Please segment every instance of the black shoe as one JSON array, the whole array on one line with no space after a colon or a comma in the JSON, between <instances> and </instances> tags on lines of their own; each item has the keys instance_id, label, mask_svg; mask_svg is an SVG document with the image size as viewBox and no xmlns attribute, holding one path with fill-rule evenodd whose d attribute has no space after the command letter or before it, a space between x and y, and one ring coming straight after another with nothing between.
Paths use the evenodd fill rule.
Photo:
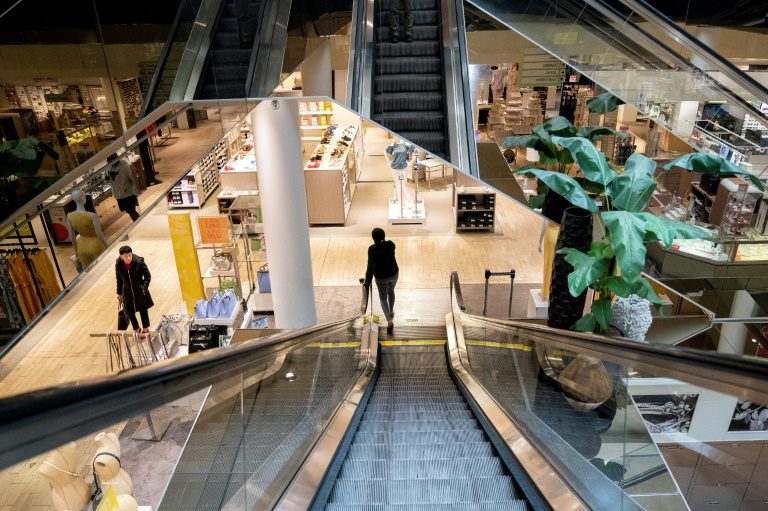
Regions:
<instances>
[{"instance_id":1,"label":"black shoe","mask_svg":"<svg viewBox=\"0 0 768 511\"><path fill-rule=\"evenodd\" d=\"M393 328L394 326L392 321L388 322L388 325L386 330L388 335L392 335L393 333Z\"/></svg>"},{"instance_id":2,"label":"black shoe","mask_svg":"<svg viewBox=\"0 0 768 511\"><path fill-rule=\"evenodd\" d=\"M399 42L399 38L396 36L392 36L390 40L391 43L395 44Z\"/></svg>"},{"instance_id":3,"label":"black shoe","mask_svg":"<svg viewBox=\"0 0 768 511\"><path fill-rule=\"evenodd\" d=\"M405 39L404 39L406 43L411 43L412 41L412 36L410 34L406 34Z\"/></svg>"}]
</instances>

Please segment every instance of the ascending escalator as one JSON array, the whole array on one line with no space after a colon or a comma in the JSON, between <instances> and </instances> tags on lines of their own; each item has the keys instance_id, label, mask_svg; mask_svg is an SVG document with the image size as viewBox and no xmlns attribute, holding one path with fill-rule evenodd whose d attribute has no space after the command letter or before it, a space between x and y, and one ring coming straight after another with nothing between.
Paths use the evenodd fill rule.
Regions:
<instances>
[{"instance_id":1,"label":"ascending escalator","mask_svg":"<svg viewBox=\"0 0 768 511\"><path fill-rule=\"evenodd\" d=\"M398 43L392 43L390 25L390 0L376 0L374 20L375 51L374 56L374 71L371 118L406 139L442 157L449 154L447 131L441 26L440 0L414 0L412 42L406 42L402 32ZM404 30L404 20L400 20L400 30Z\"/></svg>"},{"instance_id":2,"label":"ascending escalator","mask_svg":"<svg viewBox=\"0 0 768 511\"><path fill-rule=\"evenodd\" d=\"M530 509L525 498L450 376L447 366L444 346L399 346L383 347L381 355L381 371L325 507L329 511L351 511L365 505L365 510L404 509L419 510L442 509L526 511Z\"/></svg>"}]
</instances>

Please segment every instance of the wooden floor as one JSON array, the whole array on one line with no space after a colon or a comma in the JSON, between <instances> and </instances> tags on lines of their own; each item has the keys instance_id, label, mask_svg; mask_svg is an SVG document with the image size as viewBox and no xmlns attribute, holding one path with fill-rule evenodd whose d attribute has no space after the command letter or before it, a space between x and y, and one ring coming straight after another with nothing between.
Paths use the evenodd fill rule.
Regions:
<instances>
[{"instance_id":1,"label":"wooden floor","mask_svg":"<svg viewBox=\"0 0 768 511\"><path fill-rule=\"evenodd\" d=\"M81 383L106 374L107 351L105 338L91 338L88 334L107 332L114 328L117 315L113 256L102 261L45 317L23 339L20 346L0 362L0 397L52 386ZM448 288L450 271L458 270L463 284L482 284L484 270L505 271L515 268L518 283L541 282L541 256L536 248L541 224L540 218L512 201L500 197L497 201L497 216L503 235L458 234L446 232L432 234L417 226L410 228L398 227L397 234L391 238L397 245L397 256L401 271L398 287L414 289ZM156 305L150 313L153 321L179 305L181 300L172 248L169 238L164 205L135 227L128 240L136 253L146 258L152 274L151 292ZM312 229L311 246L315 286L353 286L365 270L365 255L371 242L366 234L369 229L359 226L349 238L342 235L324 236L322 229ZM36 472L39 457L0 474L0 511L15 509L50 509L50 488ZM88 455L93 455L90 436L81 445L80 454L83 473L88 471ZM181 147L177 147L178 158L173 159L174 169L184 169ZM186 154L199 155L202 150L195 147ZM432 214L453 214L448 210ZM443 193L451 193L443 187Z\"/></svg>"}]
</instances>

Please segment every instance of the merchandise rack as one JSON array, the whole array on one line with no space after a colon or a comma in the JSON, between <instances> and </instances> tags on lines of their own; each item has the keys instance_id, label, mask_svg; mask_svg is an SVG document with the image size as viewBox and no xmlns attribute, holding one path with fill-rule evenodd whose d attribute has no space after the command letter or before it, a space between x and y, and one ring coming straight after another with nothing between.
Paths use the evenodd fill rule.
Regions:
<instances>
[{"instance_id":1,"label":"merchandise rack","mask_svg":"<svg viewBox=\"0 0 768 511\"><path fill-rule=\"evenodd\" d=\"M483 187L466 187L462 188L456 188L455 206L456 216L456 231L489 231L493 232L495 228L496 194Z\"/></svg>"}]
</instances>

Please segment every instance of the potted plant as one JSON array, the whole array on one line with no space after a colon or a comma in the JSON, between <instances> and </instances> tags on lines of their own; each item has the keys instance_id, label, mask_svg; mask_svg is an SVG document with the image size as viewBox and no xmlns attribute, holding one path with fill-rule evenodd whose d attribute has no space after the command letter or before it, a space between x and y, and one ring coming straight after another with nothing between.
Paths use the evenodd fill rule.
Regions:
<instances>
[{"instance_id":1,"label":"potted plant","mask_svg":"<svg viewBox=\"0 0 768 511\"><path fill-rule=\"evenodd\" d=\"M591 244L588 251L566 248L557 251L574 267L567 278L570 295L579 296L591 287L595 293L590 312L577 321L574 327L578 331L605 333L611 323L613 298L635 295L648 300L660 309L661 301L647 281L641 275L645 262L646 242L660 242L668 248L675 239L694 239L708 236L707 231L696 226L658 216L644 211L656 184L654 177L656 162L636 152L628 159L623 172L619 173L609 165L605 156L586 138L553 136L551 141L569 151L591 189L596 190L606 207L600 212L581 183L568 175L538 168L522 168L515 172L538 178L552 191L560 195L573 205L595 213L602 232L602 240ZM749 173L725 162L717 162L723 158L708 155L687 154L664 167L680 166L695 171L719 174L743 174L762 190L763 184Z\"/></svg>"}]
</instances>

